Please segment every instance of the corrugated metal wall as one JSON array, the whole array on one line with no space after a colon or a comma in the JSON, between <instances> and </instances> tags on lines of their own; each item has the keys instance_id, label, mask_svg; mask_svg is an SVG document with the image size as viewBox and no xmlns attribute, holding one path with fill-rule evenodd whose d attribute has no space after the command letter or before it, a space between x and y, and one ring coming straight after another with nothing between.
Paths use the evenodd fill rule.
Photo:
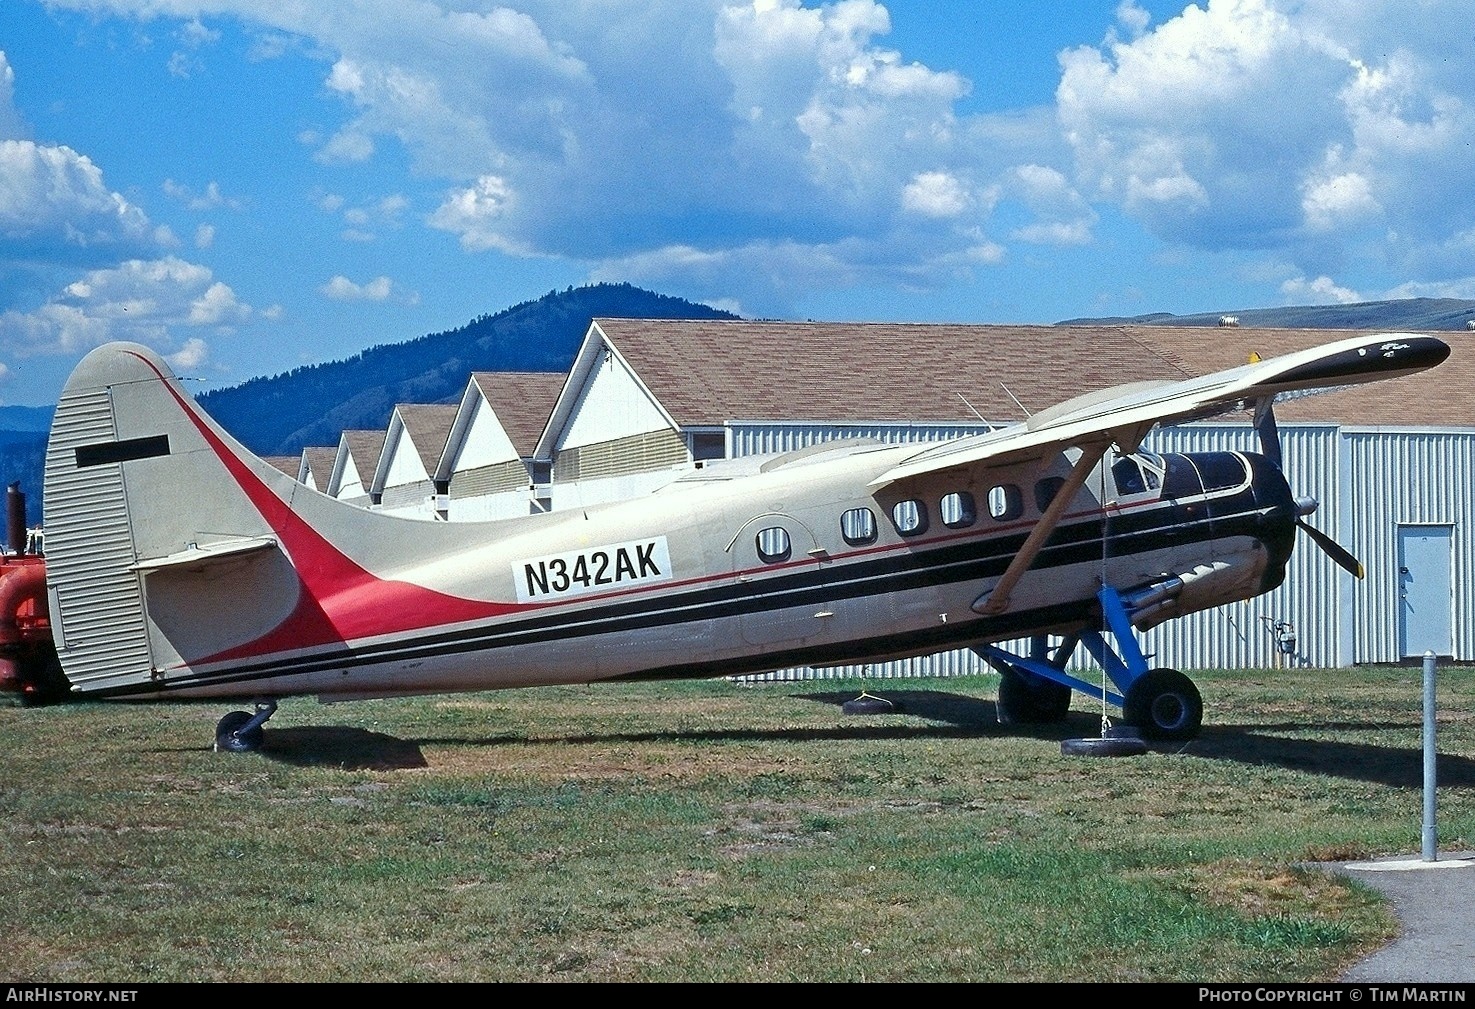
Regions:
<instances>
[{"instance_id":1,"label":"corrugated metal wall","mask_svg":"<svg viewBox=\"0 0 1475 1009\"><path fill-rule=\"evenodd\" d=\"M1399 617L1401 607L1398 548L1399 525L1439 524L1453 526L1453 657L1464 662L1475 658L1475 595L1472 591L1472 531L1475 521L1475 431L1405 431L1345 429L1343 433L1350 494L1357 495L1358 507L1349 520L1356 546L1369 574L1356 588L1354 597L1357 617L1350 636L1351 662L1388 662L1400 659Z\"/></svg>"},{"instance_id":2,"label":"corrugated metal wall","mask_svg":"<svg viewBox=\"0 0 1475 1009\"><path fill-rule=\"evenodd\" d=\"M870 439L889 444L900 444L929 441L940 441L990 430L987 424L967 425L948 424L922 425L904 423L886 424L881 423L828 425L804 423L781 424L733 422L729 426L731 441L729 456L733 457L790 452L835 440L857 438Z\"/></svg>"}]
</instances>

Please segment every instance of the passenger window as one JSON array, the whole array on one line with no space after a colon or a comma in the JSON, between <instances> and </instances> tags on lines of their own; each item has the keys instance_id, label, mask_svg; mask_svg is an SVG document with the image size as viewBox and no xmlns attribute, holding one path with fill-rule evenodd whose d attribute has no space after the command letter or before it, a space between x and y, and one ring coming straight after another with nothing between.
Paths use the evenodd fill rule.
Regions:
<instances>
[{"instance_id":1,"label":"passenger window","mask_svg":"<svg viewBox=\"0 0 1475 1009\"><path fill-rule=\"evenodd\" d=\"M874 513L868 508L863 507L848 510L842 514L840 521L841 532L845 542L851 545L860 545L874 542L877 537L877 528Z\"/></svg>"},{"instance_id":2,"label":"passenger window","mask_svg":"<svg viewBox=\"0 0 1475 1009\"><path fill-rule=\"evenodd\" d=\"M913 499L899 502L892 508L892 518L897 531L904 536L918 535L926 531L928 524L928 518L925 503Z\"/></svg>"},{"instance_id":3,"label":"passenger window","mask_svg":"<svg viewBox=\"0 0 1475 1009\"><path fill-rule=\"evenodd\" d=\"M777 563L788 559L792 553L789 533L782 527L770 527L760 531L756 537L756 547L759 558L766 563Z\"/></svg>"},{"instance_id":4,"label":"passenger window","mask_svg":"<svg viewBox=\"0 0 1475 1009\"><path fill-rule=\"evenodd\" d=\"M1052 477L1043 478L1036 482L1034 489L1035 502L1039 511L1043 513L1051 504L1064 486L1065 481L1063 477Z\"/></svg>"},{"instance_id":5,"label":"passenger window","mask_svg":"<svg viewBox=\"0 0 1475 1009\"><path fill-rule=\"evenodd\" d=\"M977 519L976 507L972 495L966 492L953 492L942 497L939 507L941 520L947 528L963 528L973 525Z\"/></svg>"},{"instance_id":6,"label":"passenger window","mask_svg":"<svg viewBox=\"0 0 1475 1009\"><path fill-rule=\"evenodd\" d=\"M1018 486L1010 484L994 486L989 492L988 503L990 516L997 521L1007 521L1019 518L1023 513L1023 503L1022 494Z\"/></svg>"}]
</instances>

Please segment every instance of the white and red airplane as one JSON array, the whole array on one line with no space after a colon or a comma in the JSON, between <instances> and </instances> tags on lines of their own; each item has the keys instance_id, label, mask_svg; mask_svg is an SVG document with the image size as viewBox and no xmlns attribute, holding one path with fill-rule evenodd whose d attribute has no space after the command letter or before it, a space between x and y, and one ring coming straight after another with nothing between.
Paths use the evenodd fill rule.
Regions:
<instances>
[{"instance_id":1,"label":"white and red airplane","mask_svg":"<svg viewBox=\"0 0 1475 1009\"><path fill-rule=\"evenodd\" d=\"M971 646L1001 671L998 712L1005 723L1063 720L1074 689L1121 707L1123 721L1148 738L1189 739L1201 729L1202 700L1191 680L1173 669L1148 669L1133 630L1265 592L1282 582L1298 526L1350 571L1358 562L1303 521L1317 503L1296 497L1281 471L1271 403L1279 393L1359 384L1418 372L1444 361L1450 348L1432 336L1365 335L1188 381L1123 386L1066 402L1010 427L929 447L834 443L793 454L712 464L640 499L488 522L432 523L369 511L326 497L252 455L203 413L158 355L141 345L113 343L90 352L74 371L57 405L46 461L45 512L47 603L61 671L54 684L73 696L130 700L212 698L253 704L219 720L218 749L255 750L280 698L312 694L325 701L635 678L708 678L792 667L857 663ZM1264 451L1155 456L1138 448L1154 426L1255 408ZM1095 686L1066 672L1079 644L1100 662L1116 690ZM1032 639L1027 655L1000 643Z\"/></svg>"}]
</instances>

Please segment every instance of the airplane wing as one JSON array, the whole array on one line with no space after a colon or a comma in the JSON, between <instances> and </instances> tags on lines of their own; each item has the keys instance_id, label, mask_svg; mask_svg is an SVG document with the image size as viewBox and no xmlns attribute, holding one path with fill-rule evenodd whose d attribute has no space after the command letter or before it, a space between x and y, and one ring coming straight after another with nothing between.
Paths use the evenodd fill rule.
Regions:
<instances>
[{"instance_id":1,"label":"airplane wing","mask_svg":"<svg viewBox=\"0 0 1475 1009\"><path fill-rule=\"evenodd\" d=\"M1036 414L1025 422L985 434L963 438L915 454L872 481L874 487L926 473L979 464L1001 464L1040 457L1069 448L1103 447L1114 442L1124 451L1133 451L1154 426L1201 419L1270 402L1277 394L1338 388L1413 374L1438 365L1448 357L1451 348L1438 338L1406 333L1391 333L1355 337L1196 378L1175 382L1141 382L1079 397Z\"/></svg>"}]
</instances>

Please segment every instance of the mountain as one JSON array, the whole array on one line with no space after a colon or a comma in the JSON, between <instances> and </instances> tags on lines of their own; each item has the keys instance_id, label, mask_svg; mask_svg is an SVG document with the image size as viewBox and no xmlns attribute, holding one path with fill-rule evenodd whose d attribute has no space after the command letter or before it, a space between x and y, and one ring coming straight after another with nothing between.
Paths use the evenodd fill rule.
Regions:
<instances>
[{"instance_id":1,"label":"mountain","mask_svg":"<svg viewBox=\"0 0 1475 1009\"><path fill-rule=\"evenodd\" d=\"M385 428L396 403L458 403L472 371L567 371L594 317L713 319L738 317L730 313L623 284L599 284L556 291L489 316L482 316L457 329L429 335L403 343L376 346L342 361L300 367L284 374L253 379L235 387L204 393L197 400L222 426L258 454L295 455L308 445L337 445L342 430Z\"/></svg>"},{"instance_id":2,"label":"mountain","mask_svg":"<svg viewBox=\"0 0 1475 1009\"><path fill-rule=\"evenodd\" d=\"M1466 329L1469 322L1475 319L1475 300L1416 298L1337 305L1288 307L1204 313L1180 316L1164 313L1127 317L1082 318L1063 321L1058 325L1150 325L1196 327L1218 326L1225 316L1235 317L1243 327L1320 329L1353 329L1427 332Z\"/></svg>"}]
</instances>

